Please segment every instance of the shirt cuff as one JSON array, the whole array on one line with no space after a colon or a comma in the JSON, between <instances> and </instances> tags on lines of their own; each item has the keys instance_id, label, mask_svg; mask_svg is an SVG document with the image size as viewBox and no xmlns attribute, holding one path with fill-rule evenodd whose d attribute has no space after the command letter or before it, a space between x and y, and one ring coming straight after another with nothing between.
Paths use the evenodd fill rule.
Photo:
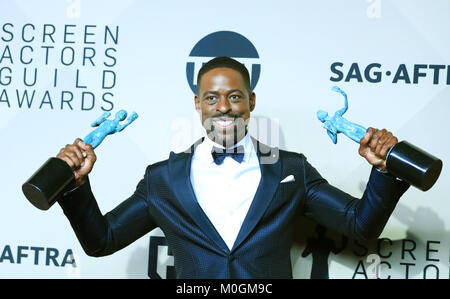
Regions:
<instances>
[{"instance_id":1,"label":"shirt cuff","mask_svg":"<svg viewBox=\"0 0 450 299\"><path fill-rule=\"evenodd\" d=\"M374 167L375 169L376 170L381 173L389 175L395 178L396 180L401 181L403 182L404 181L400 178L394 176L386 170L382 170L376 167Z\"/></svg>"},{"instance_id":2,"label":"shirt cuff","mask_svg":"<svg viewBox=\"0 0 450 299\"><path fill-rule=\"evenodd\" d=\"M382 170L376 167L374 167L378 172L386 174L389 172L386 170Z\"/></svg>"}]
</instances>

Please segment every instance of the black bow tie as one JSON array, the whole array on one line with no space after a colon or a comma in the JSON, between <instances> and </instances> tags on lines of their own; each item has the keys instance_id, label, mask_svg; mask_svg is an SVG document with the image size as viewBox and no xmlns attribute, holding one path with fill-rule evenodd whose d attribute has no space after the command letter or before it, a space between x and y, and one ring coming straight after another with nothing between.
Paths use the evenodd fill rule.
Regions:
<instances>
[{"instance_id":1,"label":"black bow tie","mask_svg":"<svg viewBox=\"0 0 450 299\"><path fill-rule=\"evenodd\" d=\"M241 146L231 149L225 149L214 147L213 148L211 153L213 158L216 165L221 165L226 157L229 156L233 158L236 161L240 163L243 161L244 155L244 148L241 144Z\"/></svg>"}]
</instances>

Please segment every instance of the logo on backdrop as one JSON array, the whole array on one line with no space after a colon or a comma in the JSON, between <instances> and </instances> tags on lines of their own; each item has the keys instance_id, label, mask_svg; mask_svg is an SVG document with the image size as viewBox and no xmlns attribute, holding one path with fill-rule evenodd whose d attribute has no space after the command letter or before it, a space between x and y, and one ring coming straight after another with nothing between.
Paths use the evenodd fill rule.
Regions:
<instances>
[{"instance_id":1,"label":"logo on backdrop","mask_svg":"<svg viewBox=\"0 0 450 299\"><path fill-rule=\"evenodd\" d=\"M351 63L337 62L333 62L330 66L330 70L332 74L329 79L333 82L339 82L378 83L385 81L395 84L417 84L450 85L450 65L440 64L413 64L409 65L405 64L400 64L397 66L388 67L384 66L380 63L372 63L365 65L355 62Z\"/></svg>"},{"instance_id":2,"label":"logo on backdrop","mask_svg":"<svg viewBox=\"0 0 450 299\"><path fill-rule=\"evenodd\" d=\"M219 31L210 34L201 39L193 48L189 55L189 59L186 65L186 74L188 83L193 93L197 94L197 84L196 79L199 70L203 64L215 57L222 56L226 56L231 57L239 61L245 65L249 71L250 75L250 83L252 91L256 86L260 75L261 67L259 60L259 55L254 45L245 37L238 33L230 31Z\"/></svg>"},{"instance_id":3,"label":"logo on backdrop","mask_svg":"<svg viewBox=\"0 0 450 299\"><path fill-rule=\"evenodd\" d=\"M174 258L172 253L170 249L164 236L150 236L149 247L148 270L148 277L152 279L176 279L174 263Z\"/></svg>"},{"instance_id":4,"label":"logo on backdrop","mask_svg":"<svg viewBox=\"0 0 450 299\"><path fill-rule=\"evenodd\" d=\"M433 279L445 277L446 268L445 257L446 247L443 240L421 240L412 234L408 235L412 238L404 239L396 239L382 238L366 241L360 241L348 238L341 234L316 224L315 229L316 233L310 232L311 236L306 237L305 247L301 255L304 259L310 256L312 262L310 278L319 279L329 279L329 263L330 253L334 253L332 257L335 262L340 263L353 270L352 279L358 279L379 278L383 279L398 278L404 279L413 278ZM334 277L350 278L349 274L342 274L335 270Z\"/></svg>"},{"instance_id":5,"label":"logo on backdrop","mask_svg":"<svg viewBox=\"0 0 450 299\"><path fill-rule=\"evenodd\" d=\"M92 24L80 25L69 24L65 25L43 24L28 24L5 23L0 25L0 109L45 110L72 110L87 111L100 108L105 111L111 111L114 106L114 90L117 81L115 69L117 62L117 51L119 43L119 26L113 26Z\"/></svg>"},{"instance_id":6,"label":"logo on backdrop","mask_svg":"<svg viewBox=\"0 0 450 299\"><path fill-rule=\"evenodd\" d=\"M0 245L0 264L32 265L41 266L67 267L69 265L75 268L79 266L75 260L75 255L72 249L66 249L65 251L60 249L47 247L15 245L6 244L5 246Z\"/></svg>"}]
</instances>

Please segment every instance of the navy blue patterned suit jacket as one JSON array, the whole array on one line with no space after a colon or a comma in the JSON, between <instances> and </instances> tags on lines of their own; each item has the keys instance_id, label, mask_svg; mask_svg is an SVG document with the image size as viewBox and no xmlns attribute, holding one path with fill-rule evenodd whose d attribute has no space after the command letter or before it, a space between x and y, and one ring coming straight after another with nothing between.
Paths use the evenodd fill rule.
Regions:
<instances>
[{"instance_id":1,"label":"navy blue patterned suit jacket","mask_svg":"<svg viewBox=\"0 0 450 299\"><path fill-rule=\"evenodd\" d=\"M252 138L260 161L261 179L254 198L232 249L229 249L197 202L190 180L190 168L192 155L195 147L201 140L191 146L188 151L176 154L171 152L168 159L148 166L133 195L105 215L101 214L88 182L64 197L59 202L87 255L98 257L111 254L121 249L157 227L163 231L174 256L175 269L177 278L292 278L290 255L295 220L302 215L312 218L320 223L352 238L361 239L371 239L379 236L401 195L408 189L409 185L391 176L372 169L366 189L360 200L330 185L307 161L303 155L266 146ZM293 175L295 181L279 183L289 175Z\"/></svg>"}]
</instances>

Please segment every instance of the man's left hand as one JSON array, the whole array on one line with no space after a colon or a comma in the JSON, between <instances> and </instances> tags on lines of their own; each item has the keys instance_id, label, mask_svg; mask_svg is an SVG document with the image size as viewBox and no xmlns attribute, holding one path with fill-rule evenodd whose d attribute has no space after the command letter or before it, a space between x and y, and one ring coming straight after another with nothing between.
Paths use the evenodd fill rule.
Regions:
<instances>
[{"instance_id":1,"label":"man's left hand","mask_svg":"<svg viewBox=\"0 0 450 299\"><path fill-rule=\"evenodd\" d=\"M373 128L369 127L364 137L360 141L359 154L363 157L372 165L377 168L381 170L386 171L386 155L391 147L398 143L398 139L390 132L385 129L380 130Z\"/></svg>"}]
</instances>

